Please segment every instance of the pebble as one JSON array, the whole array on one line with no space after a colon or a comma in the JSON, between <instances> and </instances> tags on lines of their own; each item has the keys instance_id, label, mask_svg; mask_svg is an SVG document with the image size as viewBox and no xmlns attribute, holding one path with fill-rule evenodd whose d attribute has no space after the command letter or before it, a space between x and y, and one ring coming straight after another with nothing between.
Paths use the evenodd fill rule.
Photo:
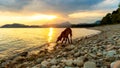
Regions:
<instances>
[{"instance_id":1,"label":"pebble","mask_svg":"<svg viewBox=\"0 0 120 68\"><path fill-rule=\"evenodd\" d=\"M40 68L41 65L39 64L32 67L33 68ZM29 68L29 67L28 66L28 68Z\"/></svg>"},{"instance_id":2,"label":"pebble","mask_svg":"<svg viewBox=\"0 0 120 68\"><path fill-rule=\"evenodd\" d=\"M63 68L80 68L78 67L70 67L66 66Z\"/></svg>"},{"instance_id":3,"label":"pebble","mask_svg":"<svg viewBox=\"0 0 120 68\"><path fill-rule=\"evenodd\" d=\"M83 66L84 63L83 60L81 60L75 59L74 61L74 65L81 66L79 67Z\"/></svg>"},{"instance_id":4,"label":"pebble","mask_svg":"<svg viewBox=\"0 0 120 68\"><path fill-rule=\"evenodd\" d=\"M108 57L114 57L115 54L116 56L116 51L114 50L110 50L112 51L108 51L106 55Z\"/></svg>"},{"instance_id":5,"label":"pebble","mask_svg":"<svg viewBox=\"0 0 120 68\"><path fill-rule=\"evenodd\" d=\"M65 64L68 66L73 66L73 59L69 59L65 61Z\"/></svg>"},{"instance_id":6,"label":"pebble","mask_svg":"<svg viewBox=\"0 0 120 68\"><path fill-rule=\"evenodd\" d=\"M87 55L89 55L94 58L98 57L94 54L90 53Z\"/></svg>"},{"instance_id":7,"label":"pebble","mask_svg":"<svg viewBox=\"0 0 120 68\"><path fill-rule=\"evenodd\" d=\"M71 50L75 48L75 45L70 45L66 47L66 50Z\"/></svg>"},{"instance_id":8,"label":"pebble","mask_svg":"<svg viewBox=\"0 0 120 68\"><path fill-rule=\"evenodd\" d=\"M11 63L11 60L7 60L7 61L2 63L1 65L2 67L6 66L6 65Z\"/></svg>"},{"instance_id":9,"label":"pebble","mask_svg":"<svg viewBox=\"0 0 120 68\"><path fill-rule=\"evenodd\" d=\"M83 68L96 68L96 64L93 62L89 61L85 63Z\"/></svg>"},{"instance_id":10,"label":"pebble","mask_svg":"<svg viewBox=\"0 0 120 68\"><path fill-rule=\"evenodd\" d=\"M97 53L98 58L99 57L102 56L102 53L98 52L100 53Z\"/></svg>"},{"instance_id":11,"label":"pebble","mask_svg":"<svg viewBox=\"0 0 120 68\"><path fill-rule=\"evenodd\" d=\"M41 65L46 67L47 66L49 65L49 62L45 60L41 62Z\"/></svg>"},{"instance_id":12,"label":"pebble","mask_svg":"<svg viewBox=\"0 0 120 68\"><path fill-rule=\"evenodd\" d=\"M54 65L52 66L50 67L52 68L59 68L59 66Z\"/></svg>"},{"instance_id":13,"label":"pebble","mask_svg":"<svg viewBox=\"0 0 120 68\"><path fill-rule=\"evenodd\" d=\"M41 63L43 59L42 58L38 58L36 61L37 63Z\"/></svg>"},{"instance_id":14,"label":"pebble","mask_svg":"<svg viewBox=\"0 0 120 68\"><path fill-rule=\"evenodd\" d=\"M49 62L54 65L57 64L57 60L55 59L53 59Z\"/></svg>"},{"instance_id":15,"label":"pebble","mask_svg":"<svg viewBox=\"0 0 120 68\"><path fill-rule=\"evenodd\" d=\"M96 62L96 66L98 67L102 67L103 65L103 59L98 60Z\"/></svg>"},{"instance_id":16,"label":"pebble","mask_svg":"<svg viewBox=\"0 0 120 68\"><path fill-rule=\"evenodd\" d=\"M120 60L118 61L112 62L110 66L112 67L110 68L120 68Z\"/></svg>"},{"instance_id":17,"label":"pebble","mask_svg":"<svg viewBox=\"0 0 120 68\"><path fill-rule=\"evenodd\" d=\"M78 52L74 54L74 57L76 57L80 56L80 52Z\"/></svg>"}]
</instances>

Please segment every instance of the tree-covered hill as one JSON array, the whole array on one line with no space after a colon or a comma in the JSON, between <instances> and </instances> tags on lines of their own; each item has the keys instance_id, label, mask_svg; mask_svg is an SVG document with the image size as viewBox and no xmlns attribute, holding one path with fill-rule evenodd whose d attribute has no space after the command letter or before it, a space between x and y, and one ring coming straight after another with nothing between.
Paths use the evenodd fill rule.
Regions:
<instances>
[{"instance_id":1,"label":"tree-covered hill","mask_svg":"<svg viewBox=\"0 0 120 68\"><path fill-rule=\"evenodd\" d=\"M103 18L101 21L101 25L111 24L115 24L120 23L120 5L119 3L119 8L111 13L109 13L104 17Z\"/></svg>"}]
</instances>

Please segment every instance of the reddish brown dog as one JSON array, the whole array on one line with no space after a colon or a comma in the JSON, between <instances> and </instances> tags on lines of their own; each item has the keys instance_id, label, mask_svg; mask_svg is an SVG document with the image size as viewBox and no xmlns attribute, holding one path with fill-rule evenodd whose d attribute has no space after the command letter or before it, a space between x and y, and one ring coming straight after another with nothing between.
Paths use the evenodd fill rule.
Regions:
<instances>
[{"instance_id":1,"label":"reddish brown dog","mask_svg":"<svg viewBox=\"0 0 120 68\"><path fill-rule=\"evenodd\" d=\"M62 41L62 43L65 42L65 44L68 40L68 43L72 43L72 32L71 28L66 28L60 35L57 39L57 41L55 42ZM69 40L69 36L70 34L70 38Z\"/></svg>"}]
</instances>

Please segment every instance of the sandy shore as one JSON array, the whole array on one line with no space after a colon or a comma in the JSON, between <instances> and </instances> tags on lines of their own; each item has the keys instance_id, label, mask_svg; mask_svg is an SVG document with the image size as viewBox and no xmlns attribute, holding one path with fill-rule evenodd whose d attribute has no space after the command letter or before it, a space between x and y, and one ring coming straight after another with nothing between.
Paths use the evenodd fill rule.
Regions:
<instances>
[{"instance_id":1,"label":"sandy shore","mask_svg":"<svg viewBox=\"0 0 120 68\"><path fill-rule=\"evenodd\" d=\"M109 68L111 63L115 61L120 60L120 24L115 24L117 25L113 25L101 26L89 28L90 29L94 29L102 31L103 32L99 34L91 37L87 37L80 39L76 39L73 44L65 44L67 45L61 44L52 43L50 44L46 44L46 47L42 47L36 48L36 49L32 51L28 51L24 52L12 57L13 58L1 59L0 62L0 68L34 68L102 68ZM53 47L56 45L57 45L57 47Z\"/></svg>"}]
</instances>

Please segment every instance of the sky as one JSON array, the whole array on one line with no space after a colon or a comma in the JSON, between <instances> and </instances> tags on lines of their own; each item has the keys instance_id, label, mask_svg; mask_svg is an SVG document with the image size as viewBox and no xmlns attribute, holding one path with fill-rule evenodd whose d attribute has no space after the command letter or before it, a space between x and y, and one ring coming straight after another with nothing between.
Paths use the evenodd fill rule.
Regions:
<instances>
[{"instance_id":1,"label":"sky","mask_svg":"<svg viewBox=\"0 0 120 68\"><path fill-rule=\"evenodd\" d=\"M112 11L117 9L120 2L120 0L0 0L0 26L6 24L18 23L22 24L33 25L52 24L62 23L63 22L68 21L73 24L82 23L92 23L98 20L101 20L107 13L111 13Z\"/></svg>"}]
</instances>

